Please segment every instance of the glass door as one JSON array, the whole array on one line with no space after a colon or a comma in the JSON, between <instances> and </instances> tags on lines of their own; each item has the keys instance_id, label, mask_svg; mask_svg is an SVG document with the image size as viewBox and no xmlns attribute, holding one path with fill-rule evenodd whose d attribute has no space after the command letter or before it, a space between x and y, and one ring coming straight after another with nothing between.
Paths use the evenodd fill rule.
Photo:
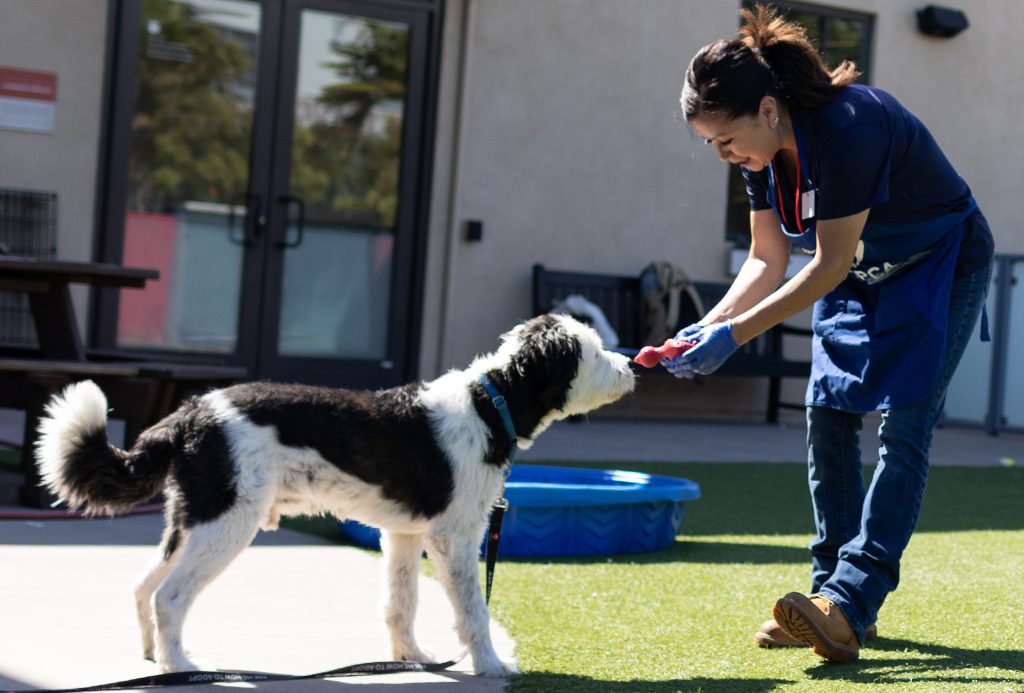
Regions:
<instances>
[{"instance_id":1,"label":"glass door","mask_svg":"<svg viewBox=\"0 0 1024 693\"><path fill-rule=\"evenodd\" d=\"M404 382L414 375L414 340L419 304L416 294L417 240L423 233L425 125L429 122L427 88L432 2L408 10L409 4L342 0L124 0L119 51L136 57L130 68L117 66L109 187L106 207L104 259L159 269L162 277L142 291L123 291L100 302L99 345L245 364L254 377L360 387L380 387Z\"/></svg>"},{"instance_id":2,"label":"glass door","mask_svg":"<svg viewBox=\"0 0 1024 693\"><path fill-rule=\"evenodd\" d=\"M144 291L121 292L115 344L119 348L234 354L238 351L242 285L247 237L252 238L256 217L249 217L250 163L253 159L257 77L260 68L262 7L248 0L144 0L134 18L138 32L135 85L127 143L126 186L120 223L122 234L121 263L159 269L161 278Z\"/></svg>"},{"instance_id":3,"label":"glass door","mask_svg":"<svg viewBox=\"0 0 1024 693\"><path fill-rule=\"evenodd\" d=\"M261 340L261 361L271 371L291 374L300 379L363 385L403 381L399 359L403 349L401 317L410 313L409 278L413 249L416 154L422 146L420 120L411 113L423 84L423 63L412 61L424 33L416 14L381 10L377 5L348 5L340 12L338 3L308 1L289 3L284 21L285 35L296 39L286 44L277 123L286 135L278 140L272 198L274 202L265 327Z\"/></svg>"}]
</instances>

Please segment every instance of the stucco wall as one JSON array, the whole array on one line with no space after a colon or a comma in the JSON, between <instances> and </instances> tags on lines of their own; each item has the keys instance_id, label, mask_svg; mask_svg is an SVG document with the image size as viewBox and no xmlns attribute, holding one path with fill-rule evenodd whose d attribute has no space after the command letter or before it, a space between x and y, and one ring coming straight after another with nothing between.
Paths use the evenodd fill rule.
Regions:
<instances>
[{"instance_id":1,"label":"stucco wall","mask_svg":"<svg viewBox=\"0 0 1024 693\"><path fill-rule=\"evenodd\" d=\"M678 95L686 64L697 48L716 38L733 34L737 26L736 1L622 0L450 0L447 11L437 159L421 370L424 377L466 363L474 354L493 348L498 334L529 314L529 271L535 261L558 267L635 274L651 259L672 259L698 279L725 280L727 246L724 240L726 169L678 119ZM914 12L922 3L907 1L849 1L841 6L876 15L872 83L891 91L927 123L976 194L992 223L1000 252L1024 252L1024 231L1013 225L1012 208L1024 175L1024 132L1018 122L1024 87L1013 75L1024 60L1024 49L1010 34L1024 23L1024 5L1013 0L990 0L965 7L972 27L951 41L929 38L917 33ZM468 218L484 222L483 241L466 242L463 225Z\"/></svg>"},{"instance_id":2,"label":"stucco wall","mask_svg":"<svg viewBox=\"0 0 1024 693\"><path fill-rule=\"evenodd\" d=\"M439 150L438 167L455 167L454 182L445 172L435 177L435 210L448 210L447 227L435 226L431 234L450 237L440 262L431 262L431 284L446 275L444 322L425 329L423 373L455 366L494 345L498 334L529 313L529 269L535 261L558 267L634 273L655 257L673 257L697 278L719 278L726 262L720 229L727 173L677 118L678 90L686 60L699 46L704 34L678 31L692 24L725 28L735 21L730 7L710 3L681 3L670 0L559 0L542 3L477 0L450 3L445 32L452 35L464 26L465 45L446 46L445 64L464 60L461 85L443 79L441 103L459 101L459 135L450 152ZM464 221L477 218L485 223L482 242L464 241ZM430 349L431 327L438 347Z\"/></svg>"},{"instance_id":3,"label":"stucco wall","mask_svg":"<svg viewBox=\"0 0 1024 693\"><path fill-rule=\"evenodd\" d=\"M41 134L0 129L0 187L56 192L58 197L57 252L62 259L89 260L92 252L97 163L100 129L107 14L107 0L0 0L0 66L57 74L56 119L53 134ZM86 295L84 287L73 287L77 313L84 320Z\"/></svg>"},{"instance_id":4,"label":"stucco wall","mask_svg":"<svg viewBox=\"0 0 1024 693\"><path fill-rule=\"evenodd\" d=\"M0 168L0 186L55 191L58 195L58 255L70 259L90 259L92 239L91 232L95 199L97 159L100 127L107 12L107 0L0 0L0 65L58 74L55 128L53 134L37 134L0 129L0 148L3 164Z\"/></svg>"},{"instance_id":5,"label":"stucco wall","mask_svg":"<svg viewBox=\"0 0 1024 693\"><path fill-rule=\"evenodd\" d=\"M877 13L874 84L891 92L926 123L954 165L970 185L996 236L997 253L1024 253L1024 227L1018 222L1016 210L1024 181L1024 159L1018 153L1024 150L1024 128L1020 124L1021 106L1024 102L1024 84L1019 77L1024 61L1024 46L1019 39L1019 30L1024 24L1024 4L1013 0L984 0L958 4L968 16L971 27L951 40L927 37L916 31L915 9L924 3L904 0L852 3L849 7Z\"/></svg>"}]
</instances>

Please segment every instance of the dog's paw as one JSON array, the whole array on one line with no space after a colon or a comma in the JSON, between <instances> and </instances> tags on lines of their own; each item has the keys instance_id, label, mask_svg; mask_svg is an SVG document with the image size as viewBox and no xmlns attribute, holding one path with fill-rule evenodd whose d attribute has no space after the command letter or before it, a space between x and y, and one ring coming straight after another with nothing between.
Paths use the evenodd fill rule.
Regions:
<instances>
[{"instance_id":1,"label":"dog's paw","mask_svg":"<svg viewBox=\"0 0 1024 693\"><path fill-rule=\"evenodd\" d=\"M160 673L171 673L196 671L201 670L199 666L189 660L184 661L164 662L157 662Z\"/></svg>"},{"instance_id":2,"label":"dog's paw","mask_svg":"<svg viewBox=\"0 0 1024 693\"><path fill-rule=\"evenodd\" d=\"M204 670L205 669L183 653L179 653L171 656L158 656L156 663L161 673L183 672Z\"/></svg>"},{"instance_id":3,"label":"dog's paw","mask_svg":"<svg viewBox=\"0 0 1024 693\"><path fill-rule=\"evenodd\" d=\"M478 675L495 678L506 678L520 671L514 662L503 662L495 656L487 658L485 662L482 658L474 659L474 672Z\"/></svg>"},{"instance_id":4,"label":"dog's paw","mask_svg":"<svg viewBox=\"0 0 1024 693\"><path fill-rule=\"evenodd\" d=\"M438 660L430 653L415 646L403 648L393 648L392 655L396 661L404 661L424 663L434 663Z\"/></svg>"}]
</instances>

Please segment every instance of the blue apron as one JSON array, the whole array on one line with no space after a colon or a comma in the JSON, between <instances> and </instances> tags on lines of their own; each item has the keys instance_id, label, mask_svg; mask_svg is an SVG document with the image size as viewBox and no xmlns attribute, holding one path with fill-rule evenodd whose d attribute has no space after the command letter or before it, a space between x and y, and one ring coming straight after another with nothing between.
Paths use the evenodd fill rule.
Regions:
<instances>
[{"instance_id":1,"label":"blue apron","mask_svg":"<svg viewBox=\"0 0 1024 693\"><path fill-rule=\"evenodd\" d=\"M878 270L879 259L860 258L842 284L814 304L813 314L812 371L806 394L806 404L859 413L917 404L927 396L939 378L944 354L951 289L966 219L979 211L973 200L966 210L923 221L890 226L867 223L862 236L865 246L876 246L878 240L897 235L906 238L939 238L931 245ZM788 229L786 216L782 212L774 167L769 178L769 199L779 217L783 232L795 247L812 254L816 248L815 220L809 221L806 228L795 219ZM810 171L799 136L797 132L800 172ZM813 183L803 174L797 182L802 190L813 190ZM874 264L874 269L859 269Z\"/></svg>"},{"instance_id":2,"label":"blue apron","mask_svg":"<svg viewBox=\"0 0 1024 693\"><path fill-rule=\"evenodd\" d=\"M871 283L852 273L835 289L815 303L813 314L812 371L806 394L806 404L862 413L875 410L915 405L931 392L939 378L944 359L950 295L967 214L956 214L929 221L928 226L943 224L948 230L945 236L922 257L885 279Z\"/></svg>"}]
</instances>

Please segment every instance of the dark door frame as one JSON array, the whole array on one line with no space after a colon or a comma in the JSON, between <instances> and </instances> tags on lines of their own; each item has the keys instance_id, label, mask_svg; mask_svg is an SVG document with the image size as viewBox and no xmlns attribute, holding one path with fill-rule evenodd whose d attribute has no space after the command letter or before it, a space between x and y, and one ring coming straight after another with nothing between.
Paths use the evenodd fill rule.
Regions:
<instances>
[{"instance_id":1,"label":"dark door frame","mask_svg":"<svg viewBox=\"0 0 1024 693\"><path fill-rule=\"evenodd\" d=\"M267 266L260 337L261 353L271 364L271 371L283 369L300 380L331 383L336 376L330 372L337 359L283 356L276 353L285 255L288 249L275 249L285 241L287 207L278 202L279 195L288 193L290 177L291 138L294 121L302 15L305 10L350 13L373 20L396 21L409 27L409 61L406 77L408 88L404 109L399 189L399 200L416 201L418 181L423 172L416 170L422 149L421 114L425 103L426 67L415 56L426 55L428 27L425 12L363 0L285 0L285 11L282 20L282 34L286 39L277 60L282 69L277 84L273 168L270 179L269 214L271 233L268 246ZM411 285L416 257L417 204L400 204L395 225L395 246L391 283L391 304L388 309L388 340L386 353L397 357L394 367L383 367L380 359L364 360L345 370L342 384L358 387L401 384L408 379L410 369L403 363L411 352L405 339L408 310L396 309L396 305L412 305L422 293Z\"/></svg>"},{"instance_id":2,"label":"dark door frame","mask_svg":"<svg viewBox=\"0 0 1024 693\"><path fill-rule=\"evenodd\" d=\"M282 25L289 15L297 17L303 8L352 13L385 19L396 14L416 19L410 47L411 63L426 55L422 65L409 65L423 73L418 85L411 79L405 112L419 114L418 138L403 137L403 158L416 170L402 170L398 229L407 229L412 237L400 240L410 249L407 253L396 252L392 281L392 300L400 296L409 309L401 313L390 310L388 352L398 355L398 367L386 378L362 378L357 371L343 385L355 387L389 386L417 378L423 314L422 296L424 287L432 170L433 166L444 0L258 0L262 11L260 60L254 114L250 169L250 180L272 180L265 194L287 185L287 172L269 171L274 154L268 142L278 146L288 125L275 121L282 102L290 100L294 90L294 76L282 78L277 72L285 51L297 51L297 45L287 45L280 39L291 34L298 43L298 36ZM94 258L107 262L121 263L124 238L124 210L138 48L140 39L141 0L109 0L103 120L95 224ZM145 350L146 356L197 361L213 361L244 365L254 372L259 358L255 340L268 339L268 323L277 322L256 310L257 302L244 301L239 317L239 350L231 355ZM119 295L115 290L94 291L90 308L88 340L90 347L105 351L115 350ZM243 277L262 275L268 253L248 253ZM276 309L276 302L260 298L264 314ZM270 200L263 201L271 215L282 213ZM269 286L254 287L243 284L243 291L270 291ZM323 368L310 359L310 373Z\"/></svg>"}]
</instances>

